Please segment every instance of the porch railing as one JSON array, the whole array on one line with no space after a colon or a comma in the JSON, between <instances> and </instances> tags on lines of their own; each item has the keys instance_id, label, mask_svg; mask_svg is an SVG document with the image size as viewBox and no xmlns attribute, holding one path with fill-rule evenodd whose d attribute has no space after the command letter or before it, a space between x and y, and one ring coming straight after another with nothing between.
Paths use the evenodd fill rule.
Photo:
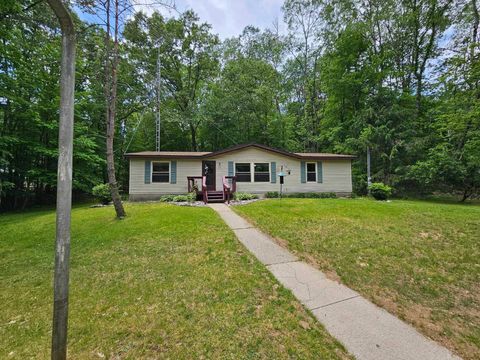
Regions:
<instances>
[{"instance_id":1,"label":"porch railing","mask_svg":"<svg viewBox=\"0 0 480 360\"><path fill-rule=\"evenodd\" d=\"M230 200L232 196L232 194L236 192L236 176L223 176L223 187L224 199L226 199L228 204L230 203Z\"/></svg>"},{"instance_id":2,"label":"porch railing","mask_svg":"<svg viewBox=\"0 0 480 360\"><path fill-rule=\"evenodd\" d=\"M188 190L189 193L193 191L197 193L197 196L200 192L202 195L202 199L205 203L207 199L206 178L205 176L187 176Z\"/></svg>"}]
</instances>

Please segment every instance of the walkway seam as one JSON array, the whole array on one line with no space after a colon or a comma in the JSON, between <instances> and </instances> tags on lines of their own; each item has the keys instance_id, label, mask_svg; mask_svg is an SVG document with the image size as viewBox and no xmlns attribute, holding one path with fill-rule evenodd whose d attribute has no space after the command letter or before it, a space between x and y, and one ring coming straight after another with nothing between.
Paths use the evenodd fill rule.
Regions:
<instances>
[{"instance_id":1,"label":"walkway seam","mask_svg":"<svg viewBox=\"0 0 480 360\"><path fill-rule=\"evenodd\" d=\"M333 305L350 300L361 296L362 295L357 295L355 296L354 296L340 300L324 305L323 305L316 307L310 309L311 311L316 310L318 309L327 307Z\"/></svg>"}]
</instances>

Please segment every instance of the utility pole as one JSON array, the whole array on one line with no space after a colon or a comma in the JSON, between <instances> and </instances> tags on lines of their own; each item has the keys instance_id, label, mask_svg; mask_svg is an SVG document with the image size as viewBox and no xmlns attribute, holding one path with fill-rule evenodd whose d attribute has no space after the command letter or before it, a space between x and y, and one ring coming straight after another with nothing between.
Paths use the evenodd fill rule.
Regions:
<instances>
[{"instance_id":1,"label":"utility pole","mask_svg":"<svg viewBox=\"0 0 480 360\"><path fill-rule=\"evenodd\" d=\"M161 150L161 129L160 106L160 101L161 79L161 69L160 48L160 44L158 45L157 60L157 77L156 81L157 85L156 94L156 105L157 109L156 116L156 150L157 152Z\"/></svg>"},{"instance_id":2,"label":"utility pole","mask_svg":"<svg viewBox=\"0 0 480 360\"><path fill-rule=\"evenodd\" d=\"M59 132L58 141L59 146L57 180L56 219L56 235L54 281L54 297L51 356L51 360L65 360L67 353L68 298L69 278L70 237L71 215L72 173L73 141L75 66L76 39L73 21L68 9L62 0L48 0L49 5L59 20L62 32L62 44L60 90Z\"/></svg>"}]
</instances>

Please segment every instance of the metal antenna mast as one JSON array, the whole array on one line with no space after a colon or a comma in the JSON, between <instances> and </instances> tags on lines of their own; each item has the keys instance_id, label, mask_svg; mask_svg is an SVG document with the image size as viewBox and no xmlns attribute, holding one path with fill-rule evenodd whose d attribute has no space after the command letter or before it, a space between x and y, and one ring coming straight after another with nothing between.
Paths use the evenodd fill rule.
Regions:
<instances>
[{"instance_id":1,"label":"metal antenna mast","mask_svg":"<svg viewBox=\"0 0 480 360\"><path fill-rule=\"evenodd\" d=\"M161 78L161 66L160 51L160 47L158 44L157 61L157 79L156 100L157 104L156 105L157 109L156 114L156 151L160 151L161 147L161 129L160 106L160 100Z\"/></svg>"}]
</instances>

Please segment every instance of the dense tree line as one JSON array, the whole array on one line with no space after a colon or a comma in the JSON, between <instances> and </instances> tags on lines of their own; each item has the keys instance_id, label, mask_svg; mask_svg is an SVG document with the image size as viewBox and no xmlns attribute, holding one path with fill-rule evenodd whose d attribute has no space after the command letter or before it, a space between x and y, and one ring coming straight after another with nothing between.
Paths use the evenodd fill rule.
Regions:
<instances>
[{"instance_id":1,"label":"dense tree line","mask_svg":"<svg viewBox=\"0 0 480 360\"><path fill-rule=\"evenodd\" d=\"M438 191L461 194L465 198L478 195L480 186L480 105L479 13L477 0L336 0L286 0L283 6L284 21L289 31L280 33L277 26L264 30L249 26L239 36L222 41L192 10L171 18L156 12L149 16L138 12L125 19L118 44L116 117L114 147L117 178L124 191L128 185L128 167L123 155L127 151L155 150L156 91L160 88L161 150L214 150L245 142L256 142L293 151L347 152L358 155L354 165L354 189L361 194L366 192L365 162L367 147L372 151L372 179L393 185L399 194L418 194ZM53 15L43 3L30 0L1 2L0 14L0 206L5 209L20 208L36 203L49 203L54 195L56 176L60 32ZM74 160L74 187L76 195L88 193L94 185L107 180L105 114L107 110L105 60L112 44L105 38L105 26L87 23L76 16L75 21L78 31ZM157 87L157 62L161 63L161 84Z\"/></svg>"}]
</instances>

